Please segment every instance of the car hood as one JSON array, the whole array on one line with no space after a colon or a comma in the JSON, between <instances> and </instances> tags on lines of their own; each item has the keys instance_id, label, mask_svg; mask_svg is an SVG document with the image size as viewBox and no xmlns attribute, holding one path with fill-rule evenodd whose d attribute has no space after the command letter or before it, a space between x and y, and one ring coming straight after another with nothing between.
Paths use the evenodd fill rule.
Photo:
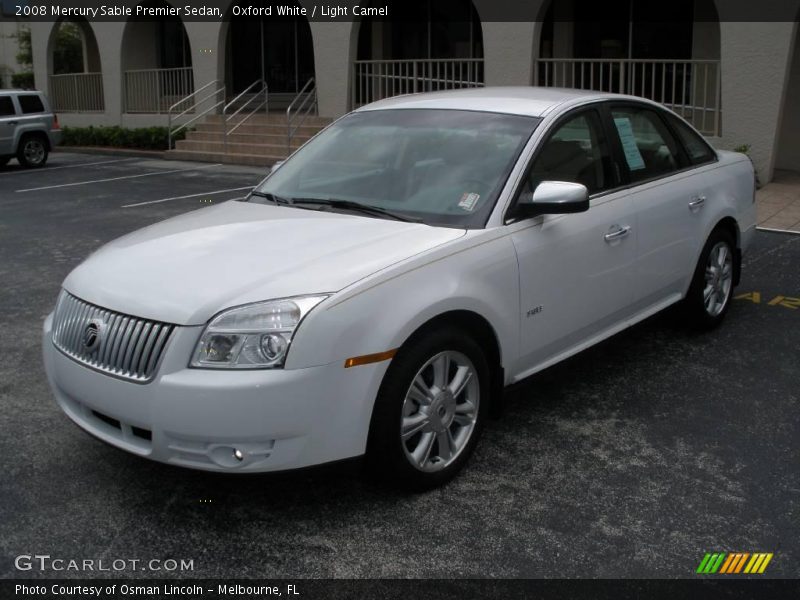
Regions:
<instances>
[{"instance_id":1,"label":"car hood","mask_svg":"<svg viewBox=\"0 0 800 600\"><path fill-rule=\"evenodd\" d=\"M102 247L74 270L63 283L67 291L90 303L130 315L182 325L199 325L224 308L269 299L337 291L386 267L464 235L464 230L345 214L240 202L227 202L170 219L124 236Z\"/></svg>"}]
</instances>

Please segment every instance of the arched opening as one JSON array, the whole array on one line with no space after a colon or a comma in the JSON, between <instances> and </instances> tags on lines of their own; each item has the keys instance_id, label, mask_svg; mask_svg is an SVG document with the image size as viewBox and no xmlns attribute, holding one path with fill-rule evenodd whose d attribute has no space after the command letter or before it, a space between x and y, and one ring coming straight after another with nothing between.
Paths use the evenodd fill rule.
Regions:
<instances>
[{"instance_id":1,"label":"arched opening","mask_svg":"<svg viewBox=\"0 0 800 600\"><path fill-rule=\"evenodd\" d=\"M380 4L387 5L392 18L366 17L357 25L357 56L354 66L351 101L356 106L399 94L482 86L484 81L482 28L480 18L471 0L389 0Z\"/></svg>"},{"instance_id":2,"label":"arched opening","mask_svg":"<svg viewBox=\"0 0 800 600\"><path fill-rule=\"evenodd\" d=\"M783 103L782 116L779 129L775 167L776 171L774 179L790 179L797 181L800 176L800 25L795 24L795 35Z\"/></svg>"},{"instance_id":3,"label":"arched opening","mask_svg":"<svg viewBox=\"0 0 800 600\"><path fill-rule=\"evenodd\" d=\"M194 85L190 43L182 19L176 16L131 17L126 24L122 42L122 60L124 113L166 113L169 107L194 92ZM172 6L164 0L149 0L140 4L151 8L164 9Z\"/></svg>"},{"instance_id":4,"label":"arched opening","mask_svg":"<svg viewBox=\"0 0 800 600\"><path fill-rule=\"evenodd\" d=\"M666 4L643 3L632 0L612 0L600 3L590 0L550 1L544 16L533 81L536 85L585 89L630 94L650 98L671 108L691 121L705 135L720 135L720 32L718 15L712 0L672 0Z\"/></svg>"},{"instance_id":5,"label":"arched opening","mask_svg":"<svg viewBox=\"0 0 800 600\"><path fill-rule=\"evenodd\" d=\"M268 89L270 108L285 108L315 74L313 41L310 24L304 15L278 15L274 9L271 17L235 16L230 14L225 50L225 66L227 93L229 98L241 93L256 84L253 89L258 89L258 82L265 81Z\"/></svg>"},{"instance_id":6,"label":"arched opening","mask_svg":"<svg viewBox=\"0 0 800 600\"><path fill-rule=\"evenodd\" d=\"M97 43L92 28L87 20L82 18L61 20L54 25L48 43L48 61L49 95L53 110L60 112L102 112L104 108L104 100L101 61Z\"/></svg>"}]
</instances>

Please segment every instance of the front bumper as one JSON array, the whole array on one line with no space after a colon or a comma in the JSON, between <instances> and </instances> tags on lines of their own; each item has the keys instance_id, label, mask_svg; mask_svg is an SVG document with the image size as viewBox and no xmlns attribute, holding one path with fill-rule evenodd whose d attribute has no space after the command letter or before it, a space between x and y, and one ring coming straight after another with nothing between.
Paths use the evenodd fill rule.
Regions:
<instances>
[{"instance_id":1,"label":"front bumper","mask_svg":"<svg viewBox=\"0 0 800 600\"><path fill-rule=\"evenodd\" d=\"M261 472L294 469L357 456L364 453L374 400L388 362L343 369L343 360L320 366L290 370L208 370L187 368L188 359L201 331L198 327L177 327L169 342L157 375L150 383L142 384L116 378L82 365L63 354L53 345L51 336L52 318L51 314L44 323L43 348L45 370L58 404L76 424L105 442L138 455L162 462L211 471Z\"/></svg>"}]
</instances>

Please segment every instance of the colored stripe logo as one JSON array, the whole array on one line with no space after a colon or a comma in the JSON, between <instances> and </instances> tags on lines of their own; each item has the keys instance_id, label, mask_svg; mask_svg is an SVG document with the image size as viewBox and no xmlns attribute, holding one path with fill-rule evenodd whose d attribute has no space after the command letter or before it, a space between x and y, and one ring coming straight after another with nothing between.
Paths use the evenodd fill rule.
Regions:
<instances>
[{"instance_id":1,"label":"colored stripe logo","mask_svg":"<svg viewBox=\"0 0 800 600\"><path fill-rule=\"evenodd\" d=\"M773 553L706 553L695 573L702 574L762 574L766 571L767 566L773 557Z\"/></svg>"}]
</instances>

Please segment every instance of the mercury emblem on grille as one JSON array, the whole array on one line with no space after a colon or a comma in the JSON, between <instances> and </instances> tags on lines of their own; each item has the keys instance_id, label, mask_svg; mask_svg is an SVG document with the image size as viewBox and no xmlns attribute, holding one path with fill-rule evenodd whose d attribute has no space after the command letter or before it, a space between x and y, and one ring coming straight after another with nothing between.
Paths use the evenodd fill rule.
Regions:
<instances>
[{"instance_id":1,"label":"mercury emblem on grille","mask_svg":"<svg viewBox=\"0 0 800 600\"><path fill-rule=\"evenodd\" d=\"M87 352L92 353L99 349L102 343L103 334L105 327L105 323L96 319L92 319L86 327L83 334L82 341L84 348Z\"/></svg>"}]
</instances>

